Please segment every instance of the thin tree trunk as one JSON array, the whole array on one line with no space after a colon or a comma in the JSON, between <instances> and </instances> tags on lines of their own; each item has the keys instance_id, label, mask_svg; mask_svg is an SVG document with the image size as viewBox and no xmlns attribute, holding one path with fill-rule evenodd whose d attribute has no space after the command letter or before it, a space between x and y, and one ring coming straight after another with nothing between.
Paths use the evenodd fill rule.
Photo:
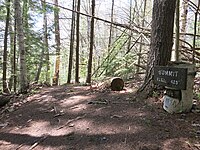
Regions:
<instances>
[{"instance_id":1,"label":"thin tree trunk","mask_svg":"<svg viewBox=\"0 0 200 150\"><path fill-rule=\"evenodd\" d=\"M76 61L75 76L75 82L78 83L79 83L79 27L80 19L80 15L81 14L77 13L76 24ZM80 5L81 1L79 0L78 0L77 7L77 12L80 12Z\"/></svg>"},{"instance_id":2,"label":"thin tree trunk","mask_svg":"<svg viewBox=\"0 0 200 150\"><path fill-rule=\"evenodd\" d=\"M14 86L13 84L14 88L13 86L14 90L15 94L16 93L17 85L17 78L16 63L16 47L17 43L16 45L17 38L16 40L17 36L17 31L16 18L14 20L14 40L13 55L13 67L14 81Z\"/></svg>"},{"instance_id":3,"label":"thin tree trunk","mask_svg":"<svg viewBox=\"0 0 200 150\"><path fill-rule=\"evenodd\" d=\"M179 61L179 39L180 35L179 22L180 15L179 12L180 11L179 8L180 4L180 0L176 0L176 19L175 17L176 21L175 20L176 24L176 32L175 30L176 36L175 51L175 61Z\"/></svg>"},{"instance_id":4,"label":"thin tree trunk","mask_svg":"<svg viewBox=\"0 0 200 150\"><path fill-rule=\"evenodd\" d=\"M42 49L40 57L40 61L37 73L35 78L35 82L38 82L40 76L44 61L44 53L48 51L48 44L47 29L47 24L46 11L46 7L45 0L41 0L41 4L43 9L43 30L44 28L43 35L43 40L44 44ZM45 81L48 83L50 82Z\"/></svg>"},{"instance_id":5,"label":"thin tree trunk","mask_svg":"<svg viewBox=\"0 0 200 150\"><path fill-rule=\"evenodd\" d=\"M112 35L113 29L113 24L114 18L113 20L114 12L114 0L112 0L111 13L111 22L109 32L108 48L108 54L109 54L111 48L112 38L112 37L113 33ZM107 62L106 73L105 73L107 76L108 72L109 59L109 55L108 55Z\"/></svg>"},{"instance_id":6,"label":"thin tree trunk","mask_svg":"<svg viewBox=\"0 0 200 150\"><path fill-rule=\"evenodd\" d=\"M21 8L20 4L20 0L15 0L14 7L15 5L15 14L17 30L18 43L19 47L20 63L20 92L22 93L26 93L28 88L27 73L26 63L25 56L26 58L25 51L24 34L22 18Z\"/></svg>"},{"instance_id":7,"label":"thin tree trunk","mask_svg":"<svg viewBox=\"0 0 200 150\"><path fill-rule=\"evenodd\" d=\"M4 37L4 46L3 61L3 92L7 93L9 92L7 82L7 51L8 31L9 27L10 13L10 0L7 0L6 3L7 14L6 17L6 23Z\"/></svg>"},{"instance_id":8,"label":"thin tree trunk","mask_svg":"<svg viewBox=\"0 0 200 150\"><path fill-rule=\"evenodd\" d=\"M181 6L182 9L180 19L181 17L180 28L181 33L186 33L187 20L188 8L188 4L189 0L183 1L185 0L183 0ZM179 44L181 48L185 47L185 42L182 41L186 41L186 35L184 34L180 34L180 40ZM182 54L178 54L180 55L179 58L180 56L179 60L182 60L183 59L183 55Z\"/></svg>"},{"instance_id":9,"label":"thin tree trunk","mask_svg":"<svg viewBox=\"0 0 200 150\"><path fill-rule=\"evenodd\" d=\"M10 23L9 27L10 37L10 55L11 69L11 75L9 79L9 84L8 85L10 92L12 90L14 77L15 76L14 71L14 43L15 45L14 41L15 37L14 38L15 34L13 30L13 26L11 24L13 23ZM11 20L9 21L11 22Z\"/></svg>"},{"instance_id":10,"label":"thin tree trunk","mask_svg":"<svg viewBox=\"0 0 200 150\"><path fill-rule=\"evenodd\" d=\"M73 59L74 45L74 40L75 26L75 12L72 11L72 16L71 25L71 29L70 42L70 46L69 61L68 72L68 76L67 83L70 83L71 81L72 67L73 63ZM75 10L75 0L73 0L73 4L72 9Z\"/></svg>"},{"instance_id":11,"label":"thin tree trunk","mask_svg":"<svg viewBox=\"0 0 200 150\"><path fill-rule=\"evenodd\" d=\"M92 17L91 20L91 24L90 39L90 49L89 56L88 65L88 69L86 83L91 83L92 66L93 52L94 38L94 17ZM95 0L92 0L92 16L96 15L95 14Z\"/></svg>"},{"instance_id":12,"label":"thin tree trunk","mask_svg":"<svg viewBox=\"0 0 200 150\"><path fill-rule=\"evenodd\" d=\"M59 13L57 5L58 7L58 0L54 0L55 6L54 14L55 28L55 34L56 50L56 59L55 70L53 80L53 85L58 85L59 77L60 61L60 36L59 21Z\"/></svg>"},{"instance_id":13,"label":"thin tree trunk","mask_svg":"<svg viewBox=\"0 0 200 150\"><path fill-rule=\"evenodd\" d=\"M44 48L46 56L45 58L46 62L46 83L49 84L50 84L50 62L49 53L48 44L49 46L48 42L48 38L47 23L47 12L46 14L47 10L46 5L46 0L41 0L43 9L44 10L43 15L43 21L44 25L43 23L44 31L44 40L43 38L44 42Z\"/></svg>"},{"instance_id":14,"label":"thin tree trunk","mask_svg":"<svg viewBox=\"0 0 200 150\"><path fill-rule=\"evenodd\" d=\"M143 46L142 42L143 44L143 35L141 35L140 40L141 44L140 44L138 56L138 60L137 64L138 64L136 71L136 73L139 73L140 71L140 67L138 66L141 66L141 57L142 53L141 55L143 47ZM142 15L142 27L144 27L145 20L146 10L146 2L148 1L144 0L144 7L143 11L144 11Z\"/></svg>"}]
</instances>

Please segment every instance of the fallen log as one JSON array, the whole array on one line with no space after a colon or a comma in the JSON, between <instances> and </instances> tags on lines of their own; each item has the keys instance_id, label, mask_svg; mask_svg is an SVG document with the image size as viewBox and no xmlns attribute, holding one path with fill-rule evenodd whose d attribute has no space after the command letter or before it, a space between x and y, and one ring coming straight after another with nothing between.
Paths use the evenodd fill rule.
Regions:
<instances>
[{"instance_id":1,"label":"fallen log","mask_svg":"<svg viewBox=\"0 0 200 150\"><path fill-rule=\"evenodd\" d=\"M119 91L123 89L124 87L124 83L123 79L122 79L119 77L114 77L110 78L110 77L106 79L105 79L99 83L97 85L97 89L101 90L110 89L114 91Z\"/></svg>"},{"instance_id":2,"label":"fallen log","mask_svg":"<svg viewBox=\"0 0 200 150\"><path fill-rule=\"evenodd\" d=\"M111 90L115 91L119 91L123 90L124 87L124 83L123 79L122 79L119 77L114 77L116 78L112 78L111 83L111 87L110 85Z\"/></svg>"}]
</instances>

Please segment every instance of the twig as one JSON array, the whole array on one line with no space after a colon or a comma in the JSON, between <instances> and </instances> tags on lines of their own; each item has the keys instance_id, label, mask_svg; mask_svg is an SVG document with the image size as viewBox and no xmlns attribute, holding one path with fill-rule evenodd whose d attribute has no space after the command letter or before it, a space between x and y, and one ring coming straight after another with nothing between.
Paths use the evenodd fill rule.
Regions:
<instances>
[{"instance_id":1,"label":"twig","mask_svg":"<svg viewBox=\"0 0 200 150\"><path fill-rule=\"evenodd\" d=\"M24 144L20 144L15 150L19 150L20 148L24 146Z\"/></svg>"},{"instance_id":2,"label":"twig","mask_svg":"<svg viewBox=\"0 0 200 150\"><path fill-rule=\"evenodd\" d=\"M86 115L85 113L84 115L76 117L76 118L68 120L67 123L62 126L61 126L58 128L56 129L59 130L70 124L71 122L76 121L85 117Z\"/></svg>"},{"instance_id":3,"label":"twig","mask_svg":"<svg viewBox=\"0 0 200 150\"><path fill-rule=\"evenodd\" d=\"M42 137L29 148L29 150L31 150L35 148L36 147L48 137L48 135L46 135Z\"/></svg>"}]
</instances>

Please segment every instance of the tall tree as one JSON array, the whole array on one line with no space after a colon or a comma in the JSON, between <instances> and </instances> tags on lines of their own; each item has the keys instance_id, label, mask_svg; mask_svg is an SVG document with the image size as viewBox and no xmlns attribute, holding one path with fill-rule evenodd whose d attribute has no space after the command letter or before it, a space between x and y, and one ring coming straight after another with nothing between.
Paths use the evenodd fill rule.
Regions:
<instances>
[{"instance_id":1,"label":"tall tree","mask_svg":"<svg viewBox=\"0 0 200 150\"><path fill-rule=\"evenodd\" d=\"M113 33L111 32L113 32L113 28L114 14L114 0L112 0L111 13L111 22L109 32L108 48L108 55L110 52L111 46ZM107 60L107 66L109 64L109 54ZM106 71L106 75L108 71L108 66L107 68Z\"/></svg>"},{"instance_id":2,"label":"tall tree","mask_svg":"<svg viewBox=\"0 0 200 150\"><path fill-rule=\"evenodd\" d=\"M8 85L10 90L12 89L13 85L14 81L13 83L15 77L15 73L14 62L15 57L14 59L14 54L15 40L14 42L15 38L15 34L13 29L13 25L14 21L13 23L11 17L10 20L9 30L10 34L10 56L11 70L11 75L9 79L9 83ZM15 90L14 92L16 92Z\"/></svg>"},{"instance_id":3,"label":"tall tree","mask_svg":"<svg viewBox=\"0 0 200 150\"><path fill-rule=\"evenodd\" d=\"M46 59L46 83L50 84L50 73L49 58L48 44L48 40L47 25L47 17L46 10L47 12L46 7L46 0L41 0L42 9L43 11L42 10L43 14L43 45L40 57L40 62L38 68L38 70L36 74L35 81L38 82L40 76L44 61L44 58ZM46 54L46 58L45 58L45 54Z\"/></svg>"},{"instance_id":4,"label":"tall tree","mask_svg":"<svg viewBox=\"0 0 200 150\"><path fill-rule=\"evenodd\" d=\"M14 4L15 10L15 14L17 30L17 34L18 44L20 60L20 91L21 93L25 93L27 92L28 84L27 76L26 59L25 51L24 34L23 25L21 9L20 2L20 0L15 0Z\"/></svg>"},{"instance_id":5,"label":"tall tree","mask_svg":"<svg viewBox=\"0 0 200 150\"><path fill-rule=\"evenodd\" d=\"M54 0L55 7L54 10L54 20L55 30L55 34L56 50L56 60L55 69L53 81L53 85L58 85L59 77L60 60L60 36L59 21L59 13L58 4L58 0Z\"/></svg>"},{"instance_id":6,"label":"tall tree","mask_svg":"<svg viewBox=\"0 0 200 150\"><path fill-rule=\"evenodd\" d=\"M10 15L10 0L7 0L6 3L6 7L7 11L6 20L5 32L4 37L4 46L3 61L3 92L7 92L5 93L9 92L7 84L7 48L8 34Z\"/></svg>"},{"instance_id":7,"label":"tall tree","mask_svg":"<svg viewBox=\"0 0 200 150\"><path fill-rule=\"evenodd\" d=\"M171 55L173 43L173 37L174 17L176 5L176 0L154 0L153 9L152 20L151 41L150 51L148 59L145 80L142 86L138 91L138 95L139 94L144 97L147 97L152 94L152 93L155 88L154 84L153 83L153 76L154 68L156 65L165 66L167 65L171 58Z\"/></svg>"},{"instance_id":8,"label":"tall tree","mask_svg":"<svg viewBox=\"0 0 200 150\"><path fill-rule=\"evenodd\" d=\"M182 7L181 16L180 15L181 19L180 30L182 33L184 33L186 32L187 21L188 11L188 5L189 1L187 0L186 1L182 1L182 4L181 2ZM185 34L184 34L180 35L181 40L185 40L186 37ZM184 46L185 44L185 43L180 41L180 46Z\"/></svg>"},{"instance_id":9,"label":"tall tree","mask_svg":"<svg viewBox=\"0 0 200 150\"><path fill-rule=\"evenodd\" d=\"M90 49L88 63L88 69L86 83L91 83L92 66L93 53L94 39L94 22L95 8L95 0L92 0L92 13L91 22L91 26L90 30L91 28L90 35Z\"/></svg>"},{"instance_id":10,"label":"tall tree","mask_svg":"<svg viewBox=\"0 0 200 150\"><path fill-rule=\"evenodd\" d=\"M46 55L45 59L46 63L46 83L50 84L50 64L49 51L48 46L49 48L48 39L48 33L47 29L48 31L47 22L47 11L46 4L46 0L41 0L43 9L43 24L44 30L43 28L44 32L43 30L44 33L43 34L44 38L43 36L44 48L43 46Z\"/></svg>"},{"instance_id":11,"label":"tall tree","mask_svg":"<svg viewBox=\"0 0 200 150\"><path fill-rule=\"evenodd\" d=\"M175 49L175 60L178 61L179 61L179 44L180 32L180 28L179 25L180 27L179 23L180 24L179 20L180 16L180 12L178 11L180 11L179 6L180 8L180 0L176 0L176 17L175 18L176 26L175 30L176 28L175 32L176 36Z\"/></svg>"},{"instance_id":12,"label":"tall tree","mask_svg":"<svg viewBox=\"0 0 200 150\"><path fill-rule=\"evenodd\" d=\"M70 46L69 61L68 72L68 76L67 83L70 83L71 81L72 67L73 63L73 59L74 45L74 41L75 27L75 13L76 12L72 11L72 16L71 25L71 29L70 42ZM75 10L75 0L73 0L72 9L73 10Z\"/></svg>"},{"instance_id":13,"label":"tall tree","mask_svg":"<svg viewBox=\"0 0 200 150\"><path fill-rule=\"evenodd\" d=\"M136 71L136 73L139 73L140 72L141 60L141 55L143 47L143 43L142 45L143 41L143 35L141 35L140 40L141 43L140 44L138 56L138 60L137 64L138 64ZM141 24L144 29L145 23L146 8L147 0L144 0L144 7L142 15L142 23Z\"/></svg>"},{"instance_id":14,"label":"tall tree","mask_svg":"<svg viewBox=\"0 0 200 150\"><path fill-rule=\"evenodd\" d=\"M75 82L78 83L79 83L79 43L80 45L79 40L79 29L80 19L80 15L81 14L77 13L76 22L76 61L75 76ZM80 6L81 0L78 0L77 5L77 12L80 12Z\"/></svg>"}]
</instances>

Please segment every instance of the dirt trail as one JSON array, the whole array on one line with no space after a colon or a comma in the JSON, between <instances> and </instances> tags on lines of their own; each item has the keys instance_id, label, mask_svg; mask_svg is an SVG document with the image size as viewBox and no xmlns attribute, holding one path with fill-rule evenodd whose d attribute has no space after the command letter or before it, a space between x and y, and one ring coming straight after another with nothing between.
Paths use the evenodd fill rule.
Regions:
<instances>
[{"instance_id":1,"label":"dirt trail","mask_svg":"<svg viewBox=\"0 0 200 150\"><path fill-rule=\"evenodd\" d=\"M115 92L108 90L98 90L92 89L88 86L60 86L58 87L43 88L40 93L34 94L26 99L27 103L23 104L14 111L4 114L0 121L0 150L25 150L29 149L40 150L121 150L200 150L200 114L196 114L192 113L171 115L165 112L162 108L161 100L152 98L147 100L134 100L133 91L127 87L125 90L119 92Z\"/></svg>"}]
</instances>

